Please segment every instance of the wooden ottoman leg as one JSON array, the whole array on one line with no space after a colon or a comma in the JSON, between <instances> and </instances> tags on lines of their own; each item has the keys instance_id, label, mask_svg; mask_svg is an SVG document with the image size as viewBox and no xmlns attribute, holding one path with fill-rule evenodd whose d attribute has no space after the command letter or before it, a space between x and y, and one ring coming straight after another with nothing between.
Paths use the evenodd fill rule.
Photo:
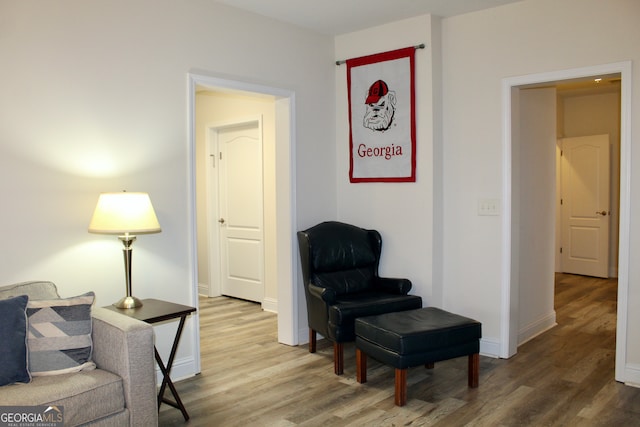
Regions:
<instances>
[{"instance_id":1,"label":"wooden ottoman leg","mask_svg":"<svg viewBox=\"0 0 640 427\"><path fill-rule=\"evenodd\" d=\"M468 386L472 388L478 387L479 383L479 353L477 353L468 355Z\"/></svg>"},{"instance_id":2,"label":"wooden ottoman leg","mask_svg":"<svg viewBox=\"0 0 640 427\"><path fill-rule=\"evenodd\" d=\"M343 343L339 343L335 342L334 345L334 371L336 375L342 375L344 366L344 347Z\"/></svg>"},{"instance_id":3,"label":"wooden ottoman leg","mask_svg":"<svg viewBox=\"0 0 640 427\"><path fill-rule=\"evenodd\" d=\"M407 396L407 369L401 369L395 368L395 404L398 406L403 406L406 404Z\"/></svg>"},{"instance_id":4,"label":"wooden ottoman leg","mask_svg":"<svg viewBox=\"0 0 640 427\"><path fill-rule=\"evenodd\" d=\"M366 354L359 349L356 349L356 359L357 381L359 383L367 383L367 358Z\"/></svg>"}]
</instances>

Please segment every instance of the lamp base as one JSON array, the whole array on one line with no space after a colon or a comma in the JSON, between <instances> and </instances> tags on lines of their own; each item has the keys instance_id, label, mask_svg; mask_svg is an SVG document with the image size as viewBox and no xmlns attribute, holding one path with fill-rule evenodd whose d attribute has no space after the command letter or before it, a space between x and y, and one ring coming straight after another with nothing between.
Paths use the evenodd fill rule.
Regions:
<instances>
[{"instance_id":1,"label":"lamp base","mask_svg":"<svg viewBox=\"0 0 640 427\"><path fill-rule=\"evenodd\" d=\"M118 308L123 309L127 309L141 307L143 304L141 300L135 297L131 296L127 296L114 303L113 305Z\"/></svg>"}]
</instances>

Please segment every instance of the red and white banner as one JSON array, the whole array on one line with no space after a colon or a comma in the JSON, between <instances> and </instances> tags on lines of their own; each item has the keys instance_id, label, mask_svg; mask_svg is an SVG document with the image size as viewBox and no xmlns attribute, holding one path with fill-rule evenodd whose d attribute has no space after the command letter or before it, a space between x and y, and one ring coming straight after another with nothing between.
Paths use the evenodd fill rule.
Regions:
<instances>
[{"instance_id":1,"label":"red and white banner","mask_svg":"<svg viewBox=\"0 0 640 427\"><path fill-rule=\"evenodd\" d=\"M416 153L415 108L415 86L414 67L415 47L403 49L347 60L347 78L349 105L350 143L350 182L415 182Z\"/></svg>"}]
</instances>

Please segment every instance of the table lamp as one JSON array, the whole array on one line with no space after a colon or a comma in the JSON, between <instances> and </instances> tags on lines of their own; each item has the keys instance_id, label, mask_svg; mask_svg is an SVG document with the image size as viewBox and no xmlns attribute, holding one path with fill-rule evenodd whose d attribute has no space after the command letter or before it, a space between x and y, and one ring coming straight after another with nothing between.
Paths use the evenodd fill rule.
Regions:
<instances>
[{"instance_id":1,"label":"table lamp","mask_svg":"<svg viewBox=\"0 0 640 427\"><path fill-rule=\"evenodd\" d=\"M115 193L101 193L88 229L89 233L108 234L117 234L124 245L123 249L125 268L126 290L126 296L113 305L122 309L133 308L142 306L142 302L132 295L131 273L132 244L136 239L136 234L144 234L159 233L161 229L148 194L146 193L124 191Z\"/></svg>"}]
</instances>

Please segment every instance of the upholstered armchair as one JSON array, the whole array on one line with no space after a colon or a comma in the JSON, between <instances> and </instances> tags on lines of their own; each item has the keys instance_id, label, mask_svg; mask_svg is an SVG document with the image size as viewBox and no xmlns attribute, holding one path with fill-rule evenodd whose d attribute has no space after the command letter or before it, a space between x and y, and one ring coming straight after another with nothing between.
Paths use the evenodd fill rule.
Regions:
<instances>
[{"instance_id":1,"label":"upholstered armchair","mask_svg":"<svg viewBox=\"0 0 640 427\"><path fill-rule=\"evenodd\" d=\"M334 370L337 375L342 375L344 366L343 343L355 341L355 319L360 317L413 309L423 307L420 296L408 295L412 285L408 279L380 278L378 272L382 241L380 233L375 230L368 230L344 223L332 221L321 223L297 234L298 238L308 315L309 335L309 351L313 354L316 350L316 332L333 342L334 352Z\"/></svg>"}]
</instances>

